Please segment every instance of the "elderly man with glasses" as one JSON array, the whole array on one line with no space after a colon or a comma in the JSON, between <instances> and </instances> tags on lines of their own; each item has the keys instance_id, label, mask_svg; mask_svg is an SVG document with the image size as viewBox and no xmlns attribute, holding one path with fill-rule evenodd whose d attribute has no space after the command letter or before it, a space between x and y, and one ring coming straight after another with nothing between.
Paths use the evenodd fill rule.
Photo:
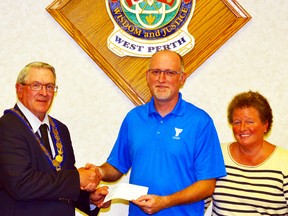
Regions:
<instances>
[{"instance_id":1,"label":"elderly man with glasses","mask_svg":"<svg viewBox=\"0 0 288 216\"><path fill-rule=\"evenodd\" d=\"M4 115L0 118L0 197L1 203L0 214L4 216L75 216L75 206L90 215L98 215L99 208L90 209L89 190L96 188L100 180L100 173L95 169L76 168L74 155L68 128L61 122L47 114L52 104L56 92L58 88L56 84L56 75L54 67L46 63L40 62L32 62L24 67L19 74L16 83L16 92L18 100L15 107L4 111ZM80 190L86 188L88 191ZM98 194L93 193L94 197Z\"/></svg>"}]
</instances>

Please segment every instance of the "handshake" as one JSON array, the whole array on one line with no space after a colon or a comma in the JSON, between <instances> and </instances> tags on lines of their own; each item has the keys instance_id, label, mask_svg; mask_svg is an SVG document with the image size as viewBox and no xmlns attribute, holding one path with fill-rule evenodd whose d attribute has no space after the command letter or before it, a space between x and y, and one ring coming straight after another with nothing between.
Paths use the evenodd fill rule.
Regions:
<instances>
[{"instance_id":1,"label":"handshake","mask_svg":"<svg viewBox=\"0 0 288 216\"><path fill-rule=\"evenodd\" d=\"M111 201L104 203L103 202L104 199L108 193L108 188L109 187L105 186L98 188L97 187L102 179L103 175L101 174L101 170L99 167L92 164L88 164L84 167L78 168L78 172L80 177L80 189L83 190L90 192L90 202L100 208L106 208L110 206L111 202Z\"/></svg>"}]
</instances>

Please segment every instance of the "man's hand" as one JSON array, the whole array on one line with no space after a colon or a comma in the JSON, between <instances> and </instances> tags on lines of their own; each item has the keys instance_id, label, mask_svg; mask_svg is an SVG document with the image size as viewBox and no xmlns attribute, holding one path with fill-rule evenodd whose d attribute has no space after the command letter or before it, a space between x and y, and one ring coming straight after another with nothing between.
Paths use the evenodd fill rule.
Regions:
<instances>
[{"instance_id":1,"label":"man's hand","mask_svg":"<svg viewBox=\"0 0 288 216\"><path fill-rule=\"evenodd\" d=\"M80 178L80 187L82 190L91 191L95 191L97 186L100 182L102 178L102 177L99 171L96 166L88 169L83 167L79 168L78 170Z\"/></svg>"},{"instance_id":2,"label":"man's hand","mask_svg":"<svg viewBox=\"0 0 288 216\"><path fill-rule=\"evenodd\" d=\"M147 195L143 195L136 200L132 200L131 202L138 206L143 211L148 214L153 214L158 212L168 206L166 206L167 200L165 196Z\"/></svg>"},{"instance_id":3,"label":"man's hand","mask_svg":"<svg viewBox=\"0 0 288 216\"><path fill-rule=\"evenodd\" d=\"M104 187L100 187L96 189L96 191L90 193L90 202L97 206L99 208L107 208L111 205L111 201L110 201L103 203L104 200L107 194L109 193L108 188L107 186L102 186Z\"/></svg>"}]
</instances>

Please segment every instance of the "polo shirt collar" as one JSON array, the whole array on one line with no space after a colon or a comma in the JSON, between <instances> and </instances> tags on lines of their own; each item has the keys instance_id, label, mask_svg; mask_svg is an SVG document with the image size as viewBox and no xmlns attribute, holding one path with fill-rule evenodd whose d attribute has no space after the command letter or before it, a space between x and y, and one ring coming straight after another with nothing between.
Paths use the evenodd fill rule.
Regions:
<instances>
[{"instance_id":1,"label":"polo shirt collar","mask_svg":"<svg viewBox=\"0 0 288 216\"><path fill-rule=\"evenodd\" d=\"M179 93L178 101L176 105L170 114L172 114L180 116L184 114L185 102L182 98L182 95L179 91L178 95ZM156 109L155 108L154 97L152 97L152 98L148 104L148 114L150 115L154 113L158 113Z\"/></svg>"}]
</instances>

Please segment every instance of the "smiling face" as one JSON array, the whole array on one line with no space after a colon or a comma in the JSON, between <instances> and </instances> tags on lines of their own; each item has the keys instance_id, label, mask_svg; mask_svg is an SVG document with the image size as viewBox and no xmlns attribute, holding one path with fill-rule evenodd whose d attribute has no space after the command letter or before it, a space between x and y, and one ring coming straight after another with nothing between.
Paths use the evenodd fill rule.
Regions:
<instances>
[{"instance_id":1,"label":"smiling face","mask_svg":"<svg viewBox=\"0 0 288 216\"><path fill-rule=\"evenodd\" d=\"M16 90L17 96L20 102L28 109L37 117L42 121L43 120L53 101L54 96L54 92L48 92L46 88L46 87L43 86L41 90L37 91L36 90L32 90L29 85L23 85L17 82L16 86ZM35 67L30 69L27 75L27 80L26 78L25 84L30 84L34 82L38 82L45 85L46 84L55 84L55 78L51 70L47 68L45 68Z\"/></svg>"},{"instance_id":2,"label":"smiling face","mask_svg":"<svg viewBox=\"0 0 288 216\"><path fill-rule=\"evenodd\" d=\"M263 123L260 118L258 110L253 107L245 107L241 108L236 108L233 112L232 119L233 117L232 123L232 127L235 139L237 140L240 145L245 145L245 146L249 145L251 146L260 145L263 143L265 132L267 131L268 123L269 122Z\"/></svg>"},{"instance_id":3,"label":"smiling face","mask_svg":"<svg viewBox=\"0 0 288 216\"><path fill-rule=\"evenodd\" d=\"M148 72L146 74L146 79L149 86L151 92L155 99L161 102L178 101L178 93L180 88L184 85L186 77L185 73L180 74L176 74L172 76L168 76L168 75L164 73L160 73L158 76L154 76ZM162 51L157 53L153 55L150 61L150 65L149 69L158 69L165 70L170 69L179 72L183 72L183 68L180 57L176 53L166 50L168 51Z\"/></svg>"}]
</instances>

